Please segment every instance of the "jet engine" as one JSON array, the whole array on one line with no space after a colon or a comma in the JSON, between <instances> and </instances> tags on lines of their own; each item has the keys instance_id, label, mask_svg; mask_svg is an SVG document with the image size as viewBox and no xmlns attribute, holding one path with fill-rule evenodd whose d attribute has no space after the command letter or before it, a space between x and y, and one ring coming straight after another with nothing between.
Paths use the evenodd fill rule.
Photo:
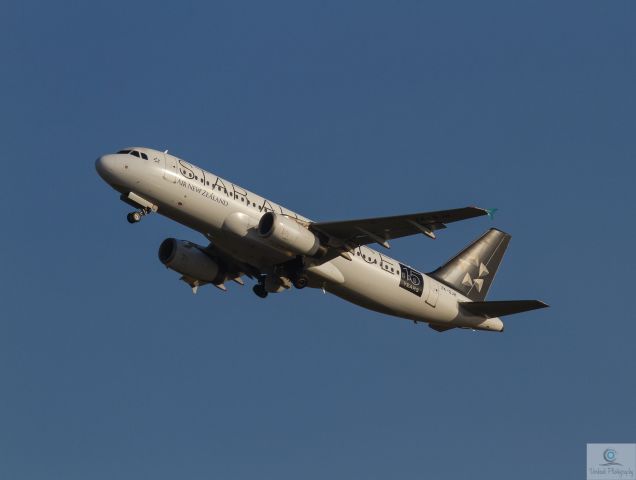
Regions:
<instances>
[{"instance_id":1,"label":"jet engine","mask_svg":"<svg viewBox=\"0 0 636 480\"><path fill-rule=\"evenodd\" d=\"M267 212L261 217L258 227L258 232L261 237L271 242L274 246L297 255L302 255L315 256L321 249L320 242L316 235L300 224L291 218L272 212Z\"/></svg>"},{"instance_id":2,"label":"jet engine","mask_svg":"<svg viewBox=\"0 0 636 480\"><path fill-rule=\"evenodd\" d=\"M202 247L188 241L173 239L175 238L168 238L163 241L159 248L158 255L161 262L167 267L187 277L201 282L212 283L219 282L222 278L222 272L218 263L208 255L202 251Z\"/></svg>"}]
</instances>

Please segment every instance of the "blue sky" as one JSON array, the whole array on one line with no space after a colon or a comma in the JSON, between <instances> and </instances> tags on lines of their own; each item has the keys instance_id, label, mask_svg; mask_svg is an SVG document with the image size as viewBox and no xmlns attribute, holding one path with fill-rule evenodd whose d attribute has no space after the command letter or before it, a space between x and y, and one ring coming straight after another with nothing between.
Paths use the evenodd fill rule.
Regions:
<instances>
[{"instance_id":1,"label":"blue sky","mask_svg":"<svg viewBox=\"0 0 636 480\"><path fill-rule=\"evenodd\" d=\"M636 78L636 5L634 1L555 2L4 2L0 16L1 96L0 122L4 171L0 343L0 477L16 479L308 478L493 479L580 478L584 475L586 442L636 442L634 271L634 210ZM453 225L433 242L422 236L393 242L392 255L424 271L432 270L486 229L496 225L514 236L489 299L540 298L552 308L508 318L504 335L460 330L439 334L423 326L373 313L315 291L292 291L260 300L247 287L232 286L227 294L205 287L195 296L157 261L156 248L169 235L204 243L202 236L155 215L132 227L124 221L128 209L94 172L95 157L133 144L165 149L318 221L355 218L476 205L501 209L494 221L479 219Z\"/></svg>"}]
</instances>

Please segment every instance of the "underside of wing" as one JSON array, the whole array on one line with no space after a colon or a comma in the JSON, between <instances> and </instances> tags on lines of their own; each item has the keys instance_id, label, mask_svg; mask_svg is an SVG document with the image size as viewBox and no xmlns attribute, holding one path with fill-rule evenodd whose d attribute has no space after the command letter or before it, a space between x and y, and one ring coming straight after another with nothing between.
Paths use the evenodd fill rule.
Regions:
<instances>
[{"instance_id":1,"label":"underside of wing","mask_svg":"<svg viewBox=\"0 0 636 480\"><path fill-rule=\"evenodd\" d=\"M395 216L344 221L312 223L309 227L312 231L320 233L329 237L331 246L343 246L350 245L354 246L378 243L386 248L390 248L388 241L392 239L418 234L423 234L431 238L435 238L435 230L446 228L446 224L485 215L490 215L491 211L475 207L465 207L463 208L431 212L426 212Z\"/></svg>"},{"instance_id":2,"label":"underside of wing","mask_svg":"<svg viewBox=\"0 0 636 480\"><path fill-rule=\"evenodd\" d=\"M212 242L206 247L201 249L211 257L216 259L222 266L226 274L227 280L232 280L238 283L243 283L239 280L243 276L250 278L258 277L261 273L258 268L241 261L220 249L214 242L212 237L206 234L206 238Z\"/></svg>"}]
</instances>

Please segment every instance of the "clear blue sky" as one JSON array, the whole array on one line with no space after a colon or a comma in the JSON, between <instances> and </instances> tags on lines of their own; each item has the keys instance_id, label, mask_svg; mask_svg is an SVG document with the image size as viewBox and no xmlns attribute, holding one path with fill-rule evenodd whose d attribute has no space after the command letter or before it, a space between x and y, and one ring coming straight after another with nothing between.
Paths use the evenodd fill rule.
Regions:
<instances>
[{"instance_id":1,"label":"clear blue sky","mask_svg":"<svg viewBox=\"0 0 636 480\"><path fill-rule=\"evenodd\" d=\"M326 478L487 479L584 478L587 442L636 442L634 196L636 149L636 2L599 0L568 2L148 2L4 2L0 8L0 134L4 166L0 335L0 479L322 479ZM316 220L345 219L476 205L501 209L494 221L479 219L453 225L434 242L422 236L393 242L392 255L424 271L432 270L484 230L495 225L514 236L489 299L540 298L553 307L508 319L504 335L456 331L439 334L423 326L367 311L316 291L293 291L259 300L248 287L230 286L227 295L207 286L196 296L156 259L158 244L169 235L204 243L202 236L155 215L132 227L124 221L128 209L94 172L95 157L131 144L165 149Z\"/></svg>"}]
</instances>

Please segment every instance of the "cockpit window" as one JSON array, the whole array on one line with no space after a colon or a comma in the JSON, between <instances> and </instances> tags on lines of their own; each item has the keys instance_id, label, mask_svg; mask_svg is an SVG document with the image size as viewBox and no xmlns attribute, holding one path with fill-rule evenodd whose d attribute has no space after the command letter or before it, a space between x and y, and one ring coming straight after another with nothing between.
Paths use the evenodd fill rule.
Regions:
<instances>
[{"instance_id":1,"label":"cockpit window","mask_svg":"<svg viewBox=\"0 0 636 480\"><path fill-rule=\"evenodd\" d=\"M134 150L124 149L126 150L121 150L116 153L121 154L129 154L148 161L148 157L145 153Z\"/></svg>"}]
</instances>

